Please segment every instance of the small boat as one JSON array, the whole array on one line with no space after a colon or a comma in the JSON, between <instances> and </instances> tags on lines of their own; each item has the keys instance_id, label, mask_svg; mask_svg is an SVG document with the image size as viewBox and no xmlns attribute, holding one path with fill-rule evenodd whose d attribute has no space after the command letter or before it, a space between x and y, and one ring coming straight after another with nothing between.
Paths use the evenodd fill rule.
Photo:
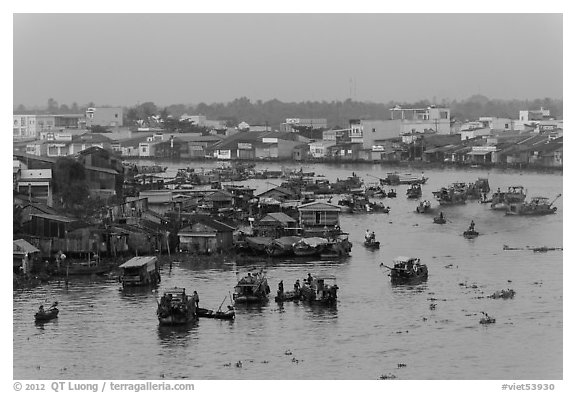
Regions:
<instances>
[{"instance_id":1,"label":"small boat","mask_svg":"<svg viewBox=\"0 0 576 393\"><path fill-rule=\"evenodd\" d=\"M373 239L368 239L364 241L364 246L369 249L379 249L380 247L380 242Z\"/></svg>"},{"instance_id":2,"label":"small boat","mask_svg":"<svg viewBox=\"0 0 576 393\"><path fill-rule=\"evenodd\" d=\"M419 213L426 213L430 211L431 207L431 202L427 200L424 200L423 202L422 200L416 208L416 212Z\"/></svg>"},{"instance_id":3,"label":"small boat","mask_svg":"<svg viewBox=\"0 0 576 393\"><path fill-rule=\"evenodd\" d=\"M423 175L421 177L417 177L410 174L400 175L396 173L387 173L387 177L379 180L382 185L391 185L410 184L417 183L421 184L425 184L428 178Z\"/></svg>"},{"instance_id":4,"label":"small boat","mask_svg":"<svg viewBox=\"0 0 576 393\"><path fill-rule=\"evenodd\" d=\"M391 190L387 193L387 197L390 198L396 198L397 194L395 190L391 189L393 190Z\"/></svg>"},{"instance_id":5,"label":"small boat","mask_svg":"<svg viewBox=\"0 0 576 393\"><path fill-rule=\"evenodd\" d=\"M419 183L413 183L408 189L406 193L408 199L416 199L421 197L422 195L422 191L421 187Z\"/></svg>"},{"instance_id":6,"label":"small boat","mask_svg":"<svg viewBox=\"0 0 576 393\"><path fill-rule=\"evenodd\" d=\"M158 304L157 315L160 325L183 325L193 321L197 318L196 307L192 296L187 295L184 288L175 287L166 291Z\"/></svg>"},{"instance_id":7,"label":"small boat","mask_svg":"<svg viewBox=\"0 0 576 393\"><path fill-rule=\"evenodd\" d=\"M44 311L43 307L37 312L35 313L34 317L36 322L44 322L57 318L59 313L59 309L56 307L58 303L56 302L46 311Z\"/></svg>"},{"instance_id":8,"label":"small boat","mask_svg":"<svg viewBox=\"0 0 576 393\"><path fill-rule=\"evenodd\" d=\"M464 232L463 231L463 236L468 239L471 239L476 237L480 234L478 232L473 229L470 229L469 227L469 229Z\"/></svg>"},{"instance_id":9,"label":"small boat","mask_svg":"<svg viewBox=\"0 0 576 393\"><path fill-rule=\"evenodd\" d=\"M420 259L415 257L411 257L399 256L394 259L394 266L390 267L386 266L390 271L389 275L391 279L392 284L412 284L427 280L428 276L428 270L426 265L420 263Z\"/></svg>"},{"instance_id":10,"label":"small boat","mask_svg":"<svg viewBox=\"0 0 576 393\"><path fill-rule=\"evenodd\" d=\"M443 187L437 191L433 191L434 198L436 198L440 205L446 205L465 204L466 200L466 192L460 187L460 183L456 183L450 187Z\"/></svg>"},{"instance_id":11,"label":"small boat","mask_svg":"<svg viewBox=\"0 0 576 393\"><path fill-rule=\"evenodd\" d=\"M554 214L558 208L551 205L562 195L560 194L551 202L549 202L549 198L543 197L533 197L529 203L515 203L509 204L505 215L543 215Z\"/></svg>"},{"instance_id":12,"label":"small boat","mask_svg":"<svg viewBox=\"0 0 576 393\"><path fill-rule=\"evenodd\" d=\"M434 217L433 222L436 224L444 224L446 223L446 219L444 217L436 216L438 217Z\"/></svg>"},{"instance_id":13,"label":"small boat","mask_svg":"<svg viewBox=\"0 0 576 393\"><path fill-rule=\"evenodd\" d=\"M261 271L253 275L251 273L239 280L235 287L235 291L233 295L233 299L235 303L260 303L268 301L268 296L270 292L270 289L267 282L267 279L262 271Z\"/></svg>"},{"instance_id":14,"label":"small boat","mask_svg":"<svg viewBox=\"0 0 576 393\"><path fill-rule=\"evenodd\" d=\"M334 276L309 276L309 278L303 280L304 284L300 289L300 296L301 300L313 303L327 305L335 304L337 300L337 292L339 288L336 284Z\"/></svg>"},{"instance_id":15,"label":"small boat","mask_svg":"<svg viewBox=\"0 0 576 393\"><path fill-rule=\"evenodd\" d=\"M154 256L142 256L138 257L135 257L119 266L121 270L121 274L119 279L123 286L123 287L136 286L157 285L161 280L158 263L158 258Z\"/></svg>"},{"instance_id":16,"label":"small boat","mask_svg":"<svg viewBox=\"0 0 576 393\"><path fill-rule=\"evenodd\" d=\"M279 303L287 301L296 301L300 300L300 291L298 290L299 291L294 290L294 291L279 292L275 297L275 302Z\"/></svg>"},{"instance_id":17,"label":"small boat","mask_svg":"<svg viewBox=\"0 0 576 393\"><path fill-rule=\"evenodd\" d=\"M235 311L233 306L228 306L226 311L217 310L217 311L207 309L203 308L197 308L196 312L198 317L217 319L228 320L233 320L235 317Z\"/></svg>"}]
</instances>

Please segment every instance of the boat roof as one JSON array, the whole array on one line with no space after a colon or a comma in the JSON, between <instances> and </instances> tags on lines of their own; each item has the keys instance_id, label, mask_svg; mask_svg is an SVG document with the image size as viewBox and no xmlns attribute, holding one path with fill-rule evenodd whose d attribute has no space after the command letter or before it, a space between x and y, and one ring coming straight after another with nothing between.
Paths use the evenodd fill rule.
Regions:
<instances>
[{"instance_id":1,"label":"boat roof","mask_svg":"<svg viewBox=\"0 0 576 393\"><path fill-rule=\"evenodd\" d=\"M399 256L398 256L393 259L393 262L407 262L411 260L415 260L420 258L415 257Z\"/></svg>"},{"instance_id":2,"label":"boat roof","mask_svg":"<svg viewBox=\"0 0 576 393\"><path fill-rule=\"evenodd\" d=\"M153 256L138 256L140 257L135 257L124 263L119 266L121 268L135 267L139 267L154 263L157 261L157 257Z\"/></svg>"},{"instance_id":3,"label":"boat roof","mask_svg":"<svg viewBox=\"0 0 576 393\"><path fill-rule=\"evenodd\" d=\"M173 287L175 288L166 289L164 293L167 294L182 294L184 291L185 293L185 288L177 287Z\"/></svg>"},{"instance_id":4,"label":"boat roof","mask_svg":"<svg viewBox=\"0 0 576 393\"><path fill-rule=\"evenodd\" d=\"M533 199L531 200L549 200L549 198L548 197L536 196L531 198Z\"/></svg>"}]
</instances>

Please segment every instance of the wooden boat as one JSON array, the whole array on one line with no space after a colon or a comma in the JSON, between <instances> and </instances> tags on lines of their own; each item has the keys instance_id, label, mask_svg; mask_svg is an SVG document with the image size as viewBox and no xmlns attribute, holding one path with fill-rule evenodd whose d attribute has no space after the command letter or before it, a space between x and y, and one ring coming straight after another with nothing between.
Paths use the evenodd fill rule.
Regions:
<instances>
[{"instance_id":1,"label":"wooden boat","mask_svg":"<svg viewBox=\"0 0 576 393\"><path fill-rule=\"evenodd\" d=\"M428 178L423 175L420 177L414 176L410 174L400 175L396 172L392 173L388 173L386 178L380 179L380 183L383 185L389 185L412 184L417 183L420 184L425 184Z\"/></svg>"},{"instance_id":2,"label":"wooden boat","mask_svg":"<svg viewBox=\"0 0 576 393\"><path fill-rule=\"evenodd\" d=\"M158 258L154 256L143 256L139 257L135 257L119 266L121 270L120 278L119 279L123 286L123 287L136 286L156 285L161 281L158 263Z\"/></svg>"},{"instance_id":3,"label":"wooden boat","mask_svg":"<svg viewBox=\"0 0 576 393\"><path fill-rule=\"evenodd\" d=\"M287 292L278 293L275 297L275 302L279 303L289 301L296 301L300 300L300 291L285 291Z\"/></svg>"},{"instance_id":4,"label":"wooden boat","mask_svg":"<svg viewBox=\"0 0 576 393\"><path fill-rule=\"evenodd\" d=\"M59 309L54 305L47 310L48 311L41 310L35 313L34 317L36 322L44 322L57 318L59 313Z\"/></svg>"},{"instance_id":5,"label":"wooden boat","mask_svg":"<svg viewBox=\"0 0 576 393\"><path fill-rule=\"evenodd\" d=\"M457 186L452 186L450 187L443 187L439 190L433 192L434 197L436 198L440 205L446 205L465 204L466 200L466 194L464 190Z\"/></svg>"},{"instance_id":6,"label":"wooden boat","mask_svg":"<svg viewBox=\"0 0 576 393\"><path fill-rule=\"evenodd\" d=\"M505 215L536 215L534 216L543 215L554 214L558 208L551 205L562 195L560 194L551 202L549 202L549 198L543 197L533 197L529 203L515 203L509 204Z\"/></svg>"},{"instance_id":7,"label":"wooden boat","mask_svg":"<svg viewBox=\"0 0 576 393\"><path fill-rule=\"evenodd\" d=\"M392 284L412 284L427 280L428 276L428 270L426 265L420 263L420 259L415 257L411 257L399 256L394 259L394 266L390 267L386 266L390 271L389 275L391 279Z\"/></svg>"},{"instance_id":8,"label":"wooden boat","mask_svg":"<svg viewBox=\"0 0 576 393\"><path fill-rule=\"evenodd\" d=\"M303 280L304 283L300 290L300 299L307 302L318 304L328 305L335 304L337 300L337 292L339 288L336 284L334 276L312 276L312 280L307 279Z\"/></svg>"},{"instance_id":9,"label":"wooden boat","mask_svg":"<svg viewBox=\"0 0 576 393\"><path fill-rule=\"evenodd\" d=\"M470 183L468 186L466 191L468 199L478 199L482 198L482 196L487 194L490 190L489 182L487 178L478 178L475 183Z\"/></svg>"},{"instance_id":10,"label":"wooden boat","mask_svg":"<svg viewBox=\"0 0 576 393\"><path fill-rule=\"evenodd\" d=\"M371 249L379 249L380 247L380 242L372 239L368 240L365 240L364 243L363 243L366 248Z\"/></svg>"},{"instance_id":11,"label":"wooden boat","mask_svg":"<svg viewBox=\"0 0 576 393\"><path fill-rule=\"evenodd\" d=\"M58 272L59 274L68 276L69 275L74 275L78 276L83 275L101 275L109 272L110 268L102 263L96 259L91 259L87 261L73 261L68 259L65 266L61 266L60 270Z\"/></svg>"},{"instance_id":12,"label":"wooden boat","mask_svg":"<svg viewBox=\"0 0 576 393\"><path fill-rule=\"evenodd\" d=\"M408 199L416 199L421 197L422 196L422 192L421 187L419 183L413 183L408 189L406 193Z\"/></svg>"},{"instance_id":13,"label":"wooden boat","mask_svg":"<svg viewBox=\"0 0 576 393\"><path fill-rule=\"evenodd\" d=\"M480 234L476 231L471 229L469 229L464 232L463 231L463 236L468 239L471 239L476 237Z\"/></svg>"},{"instance_id":14,"label":"wooden boat","mask_svg":"<svg viewBox=\"0 0 576 393\"><path fill-rule=\"evenodd\" d=\"M426 213L430 211L431 207L431 202L426 200L425 201L421 201L417 207L416 208L416 212L419 213Z\"/></svg>"},{"instance_id":15,"label":"wooden boat","mask_svg":"<svg viewBox=\"0 0 576 393\"><path fill-rule=\"evenodd\" d=\"M434 217L433 222L436 224L444 224L446 223L446 219L444 217L436 216L438 217Z\"/></svg>"},{"instance_id":16,"label":"wooden boat","mask_svg":"<svg viewBox=\"0 0 576 393\"><path fill-rule=\"evenodd\" d=\"M391 190L387 193L387 197L390 198L396 198L397 194L396 191L392 190Z\"/></svg>"},{"instance_id":17,"label":"wooden boat","mask_svg":"<svg viewBox=\"0 0 576 393\"><path fill-rule=\"evenodd\" d=\"M491 209L496 210L508 210L508 206L511 204L519 204L524 202L526 197L526 192L523 186L510 186L506 192L500 191L500 189L492 195Z\"/></svg>"},{"instance_id":18,"label":"wooden boat","mask_svg":"<svg viewBox=\"0 0 576 393\"><path fill-rule=\"evenodd\" d=\"M192 296L187 295L184 288L175 287L166 291L158 304L157 315L160 325L182 325L191 322L197 318L196 309Z\"/></svg>"},{"instance_id":19,"label":"wooden boat","mask_svg":"<svg viewBox=\"0 0 576 393\"><path fill-rule=\"evenodd\" d=\"M262 271L253 275L250 273L238 281L233 296L234 303L260 303L268 301L268 296L270 292L270 289L267 282L267 279Z\"/></svg>"},{"instance_id":20,"label":"wooden boat","mask_svg":"<svg viewBox=\"0 0 576 393\"><path fill-rule=\"evenodd\" d=\"M233 320L235 317L235 311L232 306L228 306L228 309L225 311L218 310L216 311L203 308L197 308L196 312L198 317L207 318L227 320Z\"/></svg>"}]
</instances>

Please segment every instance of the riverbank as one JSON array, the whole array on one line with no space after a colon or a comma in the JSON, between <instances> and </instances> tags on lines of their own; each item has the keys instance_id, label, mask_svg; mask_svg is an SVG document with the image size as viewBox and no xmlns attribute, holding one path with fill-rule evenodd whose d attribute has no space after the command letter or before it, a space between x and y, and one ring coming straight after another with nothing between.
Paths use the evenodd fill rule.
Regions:
<instances>
[{"instance_id":1,"label":"riverbank","mask_svg":"<svg viewBox=\"0 0 576 393\"><path fill-rule=\"evenodd\" d=\"M213 158L199 157L175 159L159 157L145 157L121 156L122 160L127 161L141 161L164 162L177 164L180 163L184 164L192 162L209 163L245 163L266 164L270 163L292 165L311 165L318 164L341 165L353 164L378 165L384 168L389 167L398 167L421 170L428 169L475 169L479 170L500 169L521 170L532 171L536 173L563 173L563 166L553 167L534 164L522 163L471 163L449 162L432 162L415 160L411 161L377 161L329 159L315 159L295 160L291 158L278 158L256 159L253 160L243 159L218 160Z\"/></svg>"}]
</instances>

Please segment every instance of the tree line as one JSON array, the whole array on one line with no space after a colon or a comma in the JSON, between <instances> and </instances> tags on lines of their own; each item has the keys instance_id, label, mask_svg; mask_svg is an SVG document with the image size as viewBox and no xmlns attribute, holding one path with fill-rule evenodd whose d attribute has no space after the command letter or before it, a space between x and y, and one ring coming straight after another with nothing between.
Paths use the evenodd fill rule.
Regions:
<instances>
[{"instance_id":1,"label":"tree line","mask_svg":"<svg viewBox=\"0 0 576 393\"><path fill-rule=\"evenodd\" d=\"M151 101L124 108L124 125L136 125L139 120L146 120L155 115L162 119L179 118L182 114L195 115L204 115L207 119L225 121L227 126L233 127L244 121L251 125L268 125L275 129L288 118L326 118L329 128L347 128L350 119L390 120L390 109L397 105L406 108L425 108L431 105L450 108L452 119L460 121L476 120L480 117L489 116L517 119L520 110L536 110L542 108L551 110L551 116L557 119L563 119L563 100L548 98L529 100L514 99L510 100L493 99L480 95L475 95L463 100L444 100L437 102L422 100L415 102L391 101L387 103L359 102L349 99L342 101L321 101L285 102L275 99L264 101L260 100L252 101L245 96L226 103L175 104L166 106L158 106ZM33 109L33 113L62 114L83 114L88 107L99 106L91 102L83 107L74 102L70 106L60 105L50 97L47 107L43 110ZM19 105L14 112L20 114L31 112L23 105Z\"/></svg>"}]
</instances>

